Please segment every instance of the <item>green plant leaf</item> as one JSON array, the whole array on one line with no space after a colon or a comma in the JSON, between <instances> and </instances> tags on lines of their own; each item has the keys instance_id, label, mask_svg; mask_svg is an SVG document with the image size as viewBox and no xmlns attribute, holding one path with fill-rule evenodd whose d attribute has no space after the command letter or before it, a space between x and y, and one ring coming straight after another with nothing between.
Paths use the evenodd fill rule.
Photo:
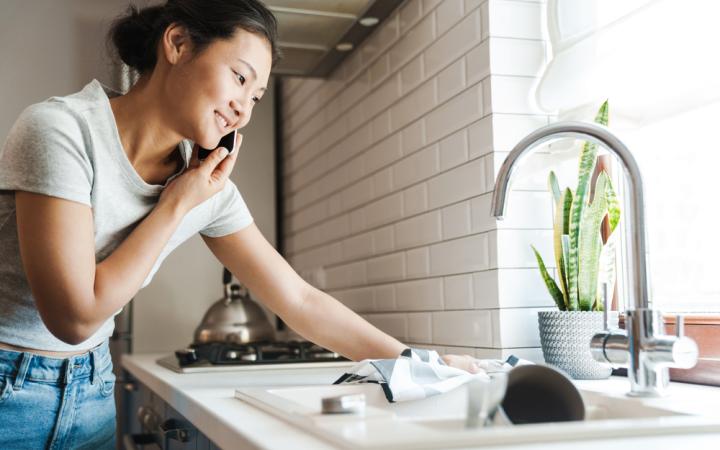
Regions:
<instances>
[{"instance_id":1,"label":"green plant leaf","mask_svg":"<svg viewBox=\"0 0 720 450\"><path fill-rule=\"evenodd\" d=\"M570 293L571 305L575 300L580 304L580 299L578 283L578 276L581 269L579 262L579 247L580 225L584 215L584 210L589 202L589 187L591 178L597 162L597 144L585 141L579 159L578 182L570 211L569 228L570 244L569 248L568 281L568 286ZM599 109L595 118L595 122L607 126L609 112L608 101L605 101Z\"/></svg>"},{"instance_id":2,"label":"green plant leaf","mask_svg":"<svg viewBox=\"0 0 720 450\"><path fill-rule=\"evenodd\" d=\"M548 190L552 193L555 206L559 205L561 200L561 193L556 175L555 175L554 171L550 171L548 178Z\"/></svg>"},{"instance_id":3,"label":"green plant leaf","mask_svg":"<svg viewBox=\"0 0 720 450\"><path fill-rule=\"evenodd\" d=\"M609 178L604 171L599 174L596 182L595 191L596 195L592 203L585 209L579 235L578 260L579 264L578 277L578 302L581 311L591 311L597 299L598 273L602 246L601 229L602 221L607 212L606 184Z\"/></svg>"},{"instance_id":4,"label":"green plant leaf","mask_svg":"<svg viewBox=\"0 0 720 450\"><path fill-rule=\"evenodd\" d=\"M563 245L562 241L567 227L566 223L572 201L572 193L568 188L560 194L560 198L555 208L554 226L553 230L554 252L559 277L560 285L562 290L564 303L568 310L570 306L566 270L566 262L564 254Z\"/></svg>"},{"instance_id":5,"label":"green plant leaf","mask_svg":"<svg viewBox=\"0 0 720 450\"><path fill-rule=\"evenodd\" d=\"M548 272L541 256L534 246L531 246L535 254L537 260L541 275L544 281L549 292L550 293L559 309L562 311L566 310L564 302L562 293L558 287L555 281Z\"/></svg>"},{"instance_id":6,"label":"green plant leaf","mask_svg":"<svg viewBox=\"0 0 720 450\"><path fill-rule=\"evenodd\" d=\"M620 205L616 194L613 188L611 180L608 175L605 191L608 205L608 217L610 228L610 233L613 233L620 219Z\"/></svg>"}]
</instances>

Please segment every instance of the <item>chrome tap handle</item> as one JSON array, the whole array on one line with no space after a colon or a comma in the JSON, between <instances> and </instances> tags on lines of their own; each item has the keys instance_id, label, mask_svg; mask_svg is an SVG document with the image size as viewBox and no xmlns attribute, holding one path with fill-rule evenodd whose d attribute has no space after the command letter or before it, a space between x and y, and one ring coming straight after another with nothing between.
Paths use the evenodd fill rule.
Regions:
<instances>
[{"instance_id":1,"label":"chrome tap handle","mask_svg":"<svg viewBox=\"0 0 720 450\"><path fill-rule=\"evenodd\" d=\"M604 331L609 331L608 320L608 302L607 283L602 283L602 291L603 311L603 315Z\"/></svg>"},{"instance_id":2,"label":"chrome tap handle","mask_svg":"<svg viewBox=\"0 0 720 450\"><path fill-rule=\"evenodd\" d=\"M675 333L676 337L680 338L684 336L684 316L677 314L675 318Z\"/></svg>"}]
</instances>

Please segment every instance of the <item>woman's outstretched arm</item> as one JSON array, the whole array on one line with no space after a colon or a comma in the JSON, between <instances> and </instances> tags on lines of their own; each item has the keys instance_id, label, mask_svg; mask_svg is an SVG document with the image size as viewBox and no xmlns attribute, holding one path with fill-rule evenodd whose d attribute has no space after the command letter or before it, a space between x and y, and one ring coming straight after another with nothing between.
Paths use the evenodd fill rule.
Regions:
<instances>
[{"instance_id":1,"label":"woman's outstretched arm","mask_svg":"<svg viewBox=\"0 0 720 450\"><path fill-rule=\"evenodd\" d=\"M294 330L305 338L354 360L386 358L397 358L406 346L375 327L332 297L309 284L299 276L277 251L268 243L254 223L242 230L226 236L213 238L202 236L207 245L220 261L226 267L273 311L277 314ZM448 364L474 373L478 370L473 358L463 355L447 355L442 357Z\"/></svg>"}]
</instances>

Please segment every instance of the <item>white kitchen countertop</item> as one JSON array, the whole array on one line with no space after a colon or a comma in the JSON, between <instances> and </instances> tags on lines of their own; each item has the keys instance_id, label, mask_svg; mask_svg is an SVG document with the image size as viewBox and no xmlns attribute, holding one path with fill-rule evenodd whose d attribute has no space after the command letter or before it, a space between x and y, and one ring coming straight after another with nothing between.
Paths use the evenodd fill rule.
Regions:
<instances>
[{"instance_id":1,"label":"white kitchen countertop","mask_svg":"<svg viewBox=\"0 0 720 450\"><path fill-rule=\"evenodd\" d=\"M235 398L235 388L261 386L281 386L330 384L342 374L342 368L298 369L274 369L215 373L176 373L157 364L155 360L168 355L162 354L135 354L122 356L122 366L135 377L191 422L217 445L225 449L249 448L274 450L301 449L324 450L336 448L330 444L305 432L279 419ZM611 446L676 450L681 447L690 447L694 450L720 448L720 433L701 435L687 435L610 439L577 442L495 447L481 447L485 449L524 450L554 449L552 450L576 449L581 445L584 450L606 450ZM659 405L669 400L679 409L696 412L705 409L716 412L720 410L720 388L713 388L673 383L669 399L652 399ZM602 381L580 382L582 388L615 393L621 396L629 386L627 380L616 378Z\"/></svg>"}]
</instances>

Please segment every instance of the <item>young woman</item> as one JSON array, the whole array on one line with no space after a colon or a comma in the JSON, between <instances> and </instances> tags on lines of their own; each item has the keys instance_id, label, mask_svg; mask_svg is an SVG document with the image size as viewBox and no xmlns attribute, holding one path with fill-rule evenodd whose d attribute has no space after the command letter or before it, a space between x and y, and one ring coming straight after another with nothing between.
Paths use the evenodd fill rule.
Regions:
<instances>
[{"instance_id":1,"label":"young woman","mask_svg":"<svg viewBox=\"0 0 720 450\"><path fill-rule=\"evenodd\" d=\"M199 162L196 147L215 148L221 137L248 124L255 104L262 100L276 53L276 18L257 0L169 0L166 5L131 11L113 25L109 35L121 59L142 75L127 95L116 96L94 80L74 95L53 98L26 108L14 125L0 154L0 390L0 448L114 448L115 415L112 367L106 343L113 330L113 317L151 278L167 254L198 231L213 254L291 327L306 338L353 359L398 357L404 346L300 278L259 232L236 186L228 180L242 140L239 134L233 153L221 147ZM475 372L471 358L446 356L447 363ZM324 316L322 327L314 318Z\"/></svg>"}]
</instances>

